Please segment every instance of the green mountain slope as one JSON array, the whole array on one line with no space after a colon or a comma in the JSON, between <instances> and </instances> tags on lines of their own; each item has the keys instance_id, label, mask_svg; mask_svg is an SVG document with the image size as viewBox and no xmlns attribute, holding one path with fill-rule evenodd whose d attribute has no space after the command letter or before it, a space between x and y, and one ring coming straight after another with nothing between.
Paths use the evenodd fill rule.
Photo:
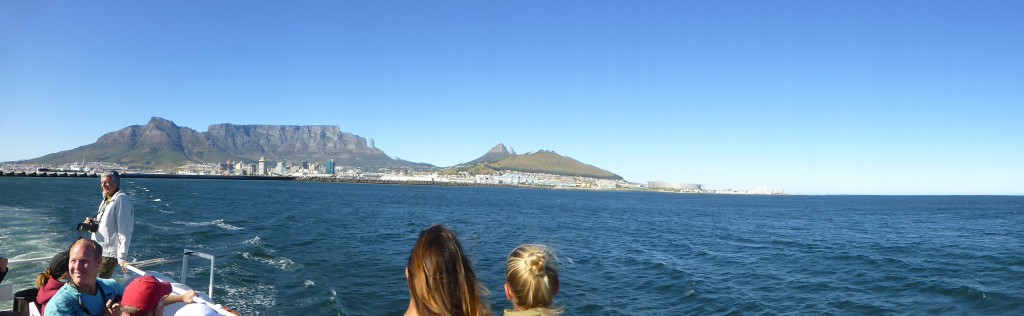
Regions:
<instances>
[{"instance_id":1,"label":"green mountain slope","mask_svg":"<svg viewBox=\"0 0 1024 316\"><path fill-rule=\"evenodd\" d=\"M552 174L556 175L589 177L593 178L619 180L623 178L615 174L591 165L580 162L570 157L560 155L552 151L542 150L534 153L519 155L508 153L504 157L495 161L485 162L467 163L443 170L440 174L456 174L460 172L465 172L472 175L481 174L492 174L507 171L511 171ZM489 155L484 156L473 161L480 161ZM500 144L494 148L505 148ZM492 154L496 149L492 149L488 154Z\"/></svg>"}]
</instances>

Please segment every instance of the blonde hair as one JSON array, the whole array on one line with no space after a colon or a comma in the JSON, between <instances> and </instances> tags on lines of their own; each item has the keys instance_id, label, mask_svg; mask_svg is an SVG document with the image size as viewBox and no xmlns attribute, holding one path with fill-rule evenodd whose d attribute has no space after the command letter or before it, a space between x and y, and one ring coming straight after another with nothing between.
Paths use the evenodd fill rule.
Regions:
<instances>
[{"instance_id":1,"label":"blonde hair","mask_svg":"<svg viewBox=\"0 0 1024 316\"><path fill-rule=\"evenodd\" d=\"M536 311L546 315L559 315L564 309L560 307L552 307L554 296L558 293L559 286L557 260L554 250L547 246L535 244L525 244L513 249L508 258L506 268L506 282L511 291L511 295L514 299L513 304L517 307Z\"/></svg>"},{"instance_id":2,"label":"blonde hair","mask_svg":"<svg viewBox=\"0 0 1024 316\"><path fill-rule=\"evenodd\" d=\"M409 258L407 269L408 273L408 286L418 314L422 316L433 315L463 315L467 316L492 315L489 306L483 299L488 293L485 287L477 279L470 261L453 231L444 225L435 225L421 232Z\"/></svg>"},{"instance_id":3,"label":"blonde hair","mask_svg":"<svg viewBox=\"0 0 1024 316\"><path fill-rule=\"evenodd\" d=\"M35 282L36 289L37 288L41 288L40 289L46 285L49 281L50 275L51 277L52 272L48 269L43 272L44 273L39 273ZM58 277L55 278L59 280L63 278L67 275L66 273Z\"/></svg>"},{"instance_id":4,"label":"blonde hair","mask_svg":"<svg viewBox=\"0 0 1024 316\"><path fill-rule=\"evenodd\" d=\"M81 237L75 241L69 249L69 252L77 246L91 248L93 251L93 260L102 261L103 246L94 240Z\"/></svg>"}]
</instances>

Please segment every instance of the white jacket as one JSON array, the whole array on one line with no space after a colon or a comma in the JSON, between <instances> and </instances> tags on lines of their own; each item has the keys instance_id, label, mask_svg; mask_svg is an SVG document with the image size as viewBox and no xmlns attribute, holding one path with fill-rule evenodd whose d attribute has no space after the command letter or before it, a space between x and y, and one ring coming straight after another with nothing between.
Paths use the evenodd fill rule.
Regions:
<instances>
[{"instance_id":1,"label":"white jacket","mask_svg":"<svg viewBox=\"0 0 1024 316\"><path fill-rule=\"evenodd\" d=\"M126 254L132 237L134 222L134 212L132 203L125 193L119 190L109 200L105 199L102 201L97 212L96 220L100 223L97 231L91 235L91 238L99 243L103 248L103 256L115 258L119 260L127 260Z\"/></svg>"}]
</instances>

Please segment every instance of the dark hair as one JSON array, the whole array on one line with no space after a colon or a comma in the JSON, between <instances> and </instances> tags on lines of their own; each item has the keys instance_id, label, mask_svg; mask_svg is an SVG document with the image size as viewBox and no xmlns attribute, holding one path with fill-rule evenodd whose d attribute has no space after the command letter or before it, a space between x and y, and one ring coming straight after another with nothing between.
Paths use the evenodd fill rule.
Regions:
<instances>
[{"instance_id":1,"label":"dark hair","mask_svg":"<svg viewBox=\"0 0 1024 316\"><path fill-rule=\"evenodd\" d=\"M407 269L410 294L415 302L415 307L420 315L461 315L470 316L491 314L490 308L483 298L487 296L487 290L477 279L470 261L460 244L454 231L443 225L435 225L421 232L409 258Z\"/></svg>"},{"instance_id":2,"label":"dark hair","mask_svg":"<svg viewBox=\"0 0 1024 316\"><path fill-rule=\"evenodd\" d=\"M51 277L56 280L62 279L69 271L69 251L61 251L52 258L50 263L46 268L44 272L39 274L36 281L36 287L41 288L46 285Z\"/></svg>"}]
</instances>

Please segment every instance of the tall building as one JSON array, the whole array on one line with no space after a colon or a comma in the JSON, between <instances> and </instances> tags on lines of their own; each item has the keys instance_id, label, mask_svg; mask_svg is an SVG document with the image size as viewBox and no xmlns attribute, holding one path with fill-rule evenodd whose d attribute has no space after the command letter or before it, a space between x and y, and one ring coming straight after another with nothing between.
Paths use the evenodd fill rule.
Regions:
<instances>
[{"instance_id":1,"label":"tall building","mask_svg":"<svg viewBox=\"0 0 1024 316\"><path fill-rule=\"evenodd\" d=\"M334 159L329 160L331 161L326 162L326 174L335 174L335 164Z\"/></svg>"},{"instance_id":2,"label":"tall building","mask_svg":"<svg viewBox=\"0 0 1024 316\"><path fill-rule=\"evenodd\" d=\"M258 162L258 169L257 171L258 175L267 175L268 171L265 157L261 156L261 157Z\"/></svg>"}]
</instances>

